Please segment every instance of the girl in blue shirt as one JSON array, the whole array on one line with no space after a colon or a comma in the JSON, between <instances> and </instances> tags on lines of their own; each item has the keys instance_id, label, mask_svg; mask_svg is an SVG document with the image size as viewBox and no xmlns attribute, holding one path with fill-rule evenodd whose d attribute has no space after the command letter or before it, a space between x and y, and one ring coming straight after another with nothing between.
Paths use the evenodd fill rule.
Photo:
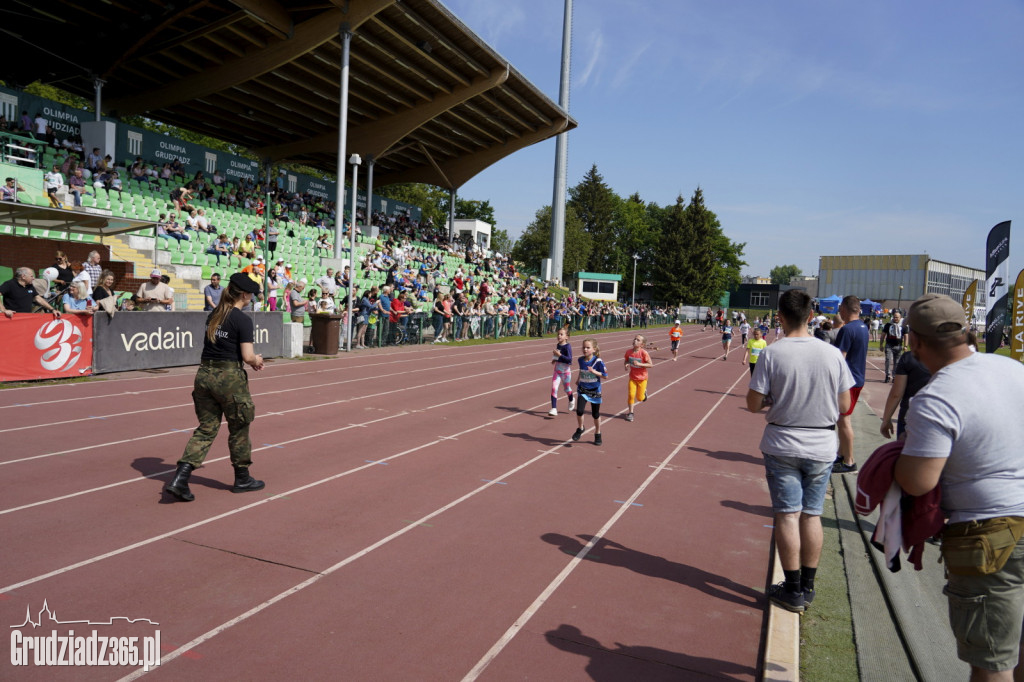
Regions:
<instances>
[{"instance_id":1,"label":"girl in blue shirt","mask_svg":"<svg viewBox=\"0 0 1024 682\"><path fill-rule=\"evenodd\" d=\"M600 405L602 401L601 390L601 378L607 378L607 371L603 362L600 358L600 351L596 340L589 338L584 340L582 347L582 357L578 358L579 370L577 384L577 392L576 411L578 426L572 437L572 441L578 441L584 433L584 417L585 405L589 402L595 425L595 445L602 445L600 410Z\"/></svg>"}]
</instances>

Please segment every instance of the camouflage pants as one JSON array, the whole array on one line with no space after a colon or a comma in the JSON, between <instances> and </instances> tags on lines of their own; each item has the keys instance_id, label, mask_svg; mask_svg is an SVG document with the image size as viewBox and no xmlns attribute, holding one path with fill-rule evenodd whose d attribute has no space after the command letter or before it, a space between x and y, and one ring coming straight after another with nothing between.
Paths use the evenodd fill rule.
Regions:
<instances>
[{"instance_id":1,"label":"camouflage pants","mask_svg":"<svg viewBox=\"0 0 1024 682\"><path fill-rule=\"evenodd\" d=\"M249 392L246 371L240 367L221 367L201 366L196 374L192 396L199 424L186 446L179 463L188 463L197 467L202 464L219 430L222 414L226 419L229 431L228 444L232 466L247 467L251 465L251 444L249 436L249 426L255 416L254 405Z\"/></svg>"}]
</instances>

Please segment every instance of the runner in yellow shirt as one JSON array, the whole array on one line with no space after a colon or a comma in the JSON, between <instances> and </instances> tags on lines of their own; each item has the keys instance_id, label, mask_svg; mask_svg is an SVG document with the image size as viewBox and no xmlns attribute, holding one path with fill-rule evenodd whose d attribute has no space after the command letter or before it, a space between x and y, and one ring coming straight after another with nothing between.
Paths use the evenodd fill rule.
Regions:
<instances>
[{"instance_id":1,"label":"runner in yellow shirt","mask_svg":"<svg viewBox=\"0 0 1024 682\"><path fill-rule=\"evenodd\" d=\"M761 331L758 327L754 327L752 331L752 337L747 343L745 353L742 362L749 363L750 374L753 374L758 358L763 349L767 347L767 342L762 338Z\"/></svg>"}]
</instances>

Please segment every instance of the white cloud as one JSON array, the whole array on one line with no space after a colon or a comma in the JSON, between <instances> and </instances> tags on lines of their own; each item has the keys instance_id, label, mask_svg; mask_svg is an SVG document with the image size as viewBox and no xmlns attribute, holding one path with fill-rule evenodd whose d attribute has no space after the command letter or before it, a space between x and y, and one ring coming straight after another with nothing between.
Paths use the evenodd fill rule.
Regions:
<instances>
[{"instance_id":1,"label":"white cloud","mask_svg":"<svg viewBox=\"0 0 1024 682\"><path fill-rule=\"evenodd\" d=\"M585 48L589 53L586 65L579 77L577 84L582 87L587 85L603 52L604 44L603 34L598 30L594 30L590 36L589 43Z\"/></svg>"}]
</instances>

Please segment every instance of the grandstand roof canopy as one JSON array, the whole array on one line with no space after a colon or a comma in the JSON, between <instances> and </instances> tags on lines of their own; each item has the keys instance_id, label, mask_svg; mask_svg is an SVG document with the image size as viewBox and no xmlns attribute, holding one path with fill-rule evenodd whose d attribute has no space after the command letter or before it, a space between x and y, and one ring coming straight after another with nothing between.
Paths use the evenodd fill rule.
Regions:
<instances>
[{"instance_id":1,"label":"grandstand roof canopy","mask_svg":"<svg viewBox=\"0 0 1024 682\"><path fill-rule=\"evenodd\" d=\"M154 0L41 3L11 0L0 13L4 33L21 39L22 53L4 61L4 77L23 83L42 80L92 100L95 76L103 79L102 108L110 116L138 114L246 147L271 161L295 161L329 172L336 172L342 43L339 32L345 25L352 32L347 153L375 157L375 183L424 182L447 188L460 186L488 166L522 148L575 127L577 123L436 0Z\"/></svg>"},{"instance_id":2,"label":"grandstand roof canopy","mask_svg":"<svg viewBox=\"0 0 1024 682\"><path fill-rule=\"evenodd\" d=\"M133 232L153 226L154 222L112 215L109 211L103 211L84 209L61 209L35 205L29 203L4 201L0 203L0 224L36 230L46 230L69 234L90 234L102 237L117 234Z\"/></svg>"}]
</instances>

